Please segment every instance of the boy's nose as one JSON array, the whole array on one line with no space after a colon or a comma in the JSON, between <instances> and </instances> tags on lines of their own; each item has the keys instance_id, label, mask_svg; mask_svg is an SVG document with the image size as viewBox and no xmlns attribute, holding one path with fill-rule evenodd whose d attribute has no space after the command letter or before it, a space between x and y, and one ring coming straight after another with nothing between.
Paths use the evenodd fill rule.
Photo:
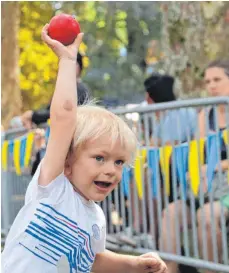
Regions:
<instances>
[{"instance_id":1,"label":"boy's nose","mask_svg":"<svg viewBox=\"0 0 229 273\"><path fill-rule=\"evenodd\" d=\"M104 169L104 174L111 176L115 175L115 167L114 163L107 163Z\"/></svg>"}]
</instances>

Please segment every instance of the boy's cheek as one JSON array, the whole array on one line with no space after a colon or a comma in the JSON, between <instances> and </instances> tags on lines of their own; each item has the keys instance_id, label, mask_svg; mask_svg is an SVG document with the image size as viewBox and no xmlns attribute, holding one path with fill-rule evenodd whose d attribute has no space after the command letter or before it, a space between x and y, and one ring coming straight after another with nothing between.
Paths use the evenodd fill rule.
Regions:
<instances>
[{"instance_id":1,"label":"boy's cheek","mask_svg":"<svg viewBox=\"0 0 229 273\"><path fill-rule=\"evenodd\" d=\"M114 184L112 188L113 191L120 183L121 181L121 178L115 183Z\"/></svg>"},{"instance_id":2,"label":"boy's cheek","mask_svg":"<svg viewBox=\"0 0 229 273\"><path fill-rule=\"evenodd\" d=\"M119 184L121 182L122 178L123 169L122 167L119 171L119 172L117 176L117 184Z\"/></svg>"}]
</instances>

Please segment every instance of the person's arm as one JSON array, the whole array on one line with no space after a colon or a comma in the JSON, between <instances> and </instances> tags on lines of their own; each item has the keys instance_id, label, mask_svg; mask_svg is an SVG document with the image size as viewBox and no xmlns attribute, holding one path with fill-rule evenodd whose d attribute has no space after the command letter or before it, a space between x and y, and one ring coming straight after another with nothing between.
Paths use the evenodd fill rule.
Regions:
<instances>
[{"instance_id":1,"label":"person's arm","mask_svg":"<svg viewBox=\"0 0 229 273\"><path fill-rule=\"evenodd\" d=\"M40 174L38 182L40 186L46 186L61 173L63 172L66 158L73 136L76 126L76 112L77 108L76 91L76 58L79 46L82 40L83 34L79 34L73 44L66 46L57 41L50 38L47 33L48 28L48 24L42 29L42 38L46 43L54 52L59 58L59 67L55 90L52 100L50 110L50 134L45 155L42 161Z\"/></svg>"},{"instance_id":2,"label":"person's arm","mask_svg":"<svg viewBox=\"0 0 229 273\"><path fill-rule=\"evenodd\" d=\"M147 273L152 272L163 273L167 272L166 265L159 257L156 253L148 253L140 256L136 256L117 254L107 250L105 252L97 254L92 268L92 272L97 273L102 273L106 272L113 273Z\"/></svg>"},{"instance_id":3,"label":"person's arm","mask_svg":"<svg viewBox=\"0 0 229 273\"><path fill-rule=\"evenodd\" d=\"M204 188L203 187L204 192L206 192L208 187L207 182L207 164L204 164L201 168L201 175L203 180L203 184ZM224 172L228 170L229 168L229 163L227 159L225 160L220 161L221 167L221 171ZM219 168L218 163L214 171L217 173L219 170ZM189 179L190 179L190 176L188 171L186 174L186 178Z\"/></svg>"},{"instance_id":4,"label":"person's arm","mask_svg":"<svg viewBox=\"0 0 229 273\"><path fill-rule=\"evenodd\" d=\"M106 250L105 252L97 254L92 268L92 272L95 273L101 273L105 272L114 273L124 273L129 272L131 273L134 267L134 257L127 255L123 255L114 253L110 251Z\"/></svg>"},{"instance_id":5,"label":"person's arm","mask_svg":"<svg viewBox=\"0 0 229 273\"><path fill-rule=\"evenodd\" d=\"M203 110L201 110L198 115L198 122L199 134L200 138L204 138L205 137L206 129L205 131L206 126L205 117L205 111Z\"/></svg>"},{"instance_id":6,"label":"person's arm","mask_svg":"<svg viewBox=\"0 0 229 273\"><path fill-rule=\"evenodd\" d=\"M33 122L34 124L38 125L42 123L46 123L47 121L50 117L50 110L48 107L47 109L39 110L35 111L29 110L25 112L21 115L21 119L23 124L25 128L29 129L33 128L32 127Z\"/></svg>"},{"instance_id":7,"label":"person's arm","mask_svg":"<svg viewBox=\"0 0 229 273\"><path fill-rule=\"evenodd\" d=\"M227 159L223 160L220 161L221 167L222 172L224 172L228 170L229 168L229 160ZM219 170L219 168L218 163L215 169L215 172L218 172Z\"/></svg>"},{"instance_id":8,"label":"person's arm","mask_svg":"<svg viewBox=\"0 0 229 273\"><path fill-rule=\"evenodd\" d=\"M221 160L220 163L218 164L217 162L217 165L214 171L217 173L218 171L219 173L219 164L221 165L221 171L224 172L228 170L229 168L229 163L228 159L224 159L226 160ZM205 176L207 171L207 164L204 164L201 168L202 175Z\"/></svg>"}]
</instances>

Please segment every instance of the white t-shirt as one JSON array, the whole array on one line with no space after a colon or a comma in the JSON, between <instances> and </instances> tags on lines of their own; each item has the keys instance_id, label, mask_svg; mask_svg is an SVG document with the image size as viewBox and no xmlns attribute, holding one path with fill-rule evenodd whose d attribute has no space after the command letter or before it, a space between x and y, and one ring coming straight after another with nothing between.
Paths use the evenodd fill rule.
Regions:
<instances>
[{"instance_id":1,"label":"white t-shirt","mask_svg":"<svg viewBox=\"0 0 229 273\"><path fill-rule=\"evenodd\" d=\"M105 251L106 227L105 217L101 208L95 202L86 200L75 191L69 181L62 173L47 186L43 187L37 184L40 171L40 164L28 187L25 198L25 204L18 214L11 228L7 238L4 250L2 254L2 272L7 273L57 273L57 264L61 256L65 255L68 260L71 273L91 272L91 268L93 264L96 253Z\"/></svg>"}]
</instances>

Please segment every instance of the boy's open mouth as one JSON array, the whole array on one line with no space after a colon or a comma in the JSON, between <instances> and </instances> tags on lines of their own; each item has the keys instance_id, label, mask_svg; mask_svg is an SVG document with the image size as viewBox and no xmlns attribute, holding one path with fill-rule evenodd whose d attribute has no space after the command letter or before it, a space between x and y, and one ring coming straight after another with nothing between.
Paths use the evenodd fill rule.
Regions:
<instances>
[{"instance_id":1,"label":"boy's open mouth","mask_svg":"<svg viewBox=\"0 0 229 273\"><path fill-rule=\"evenodd\" d=\"M98 181L94 181L94 182L98 187L105 188L109 188L107 187L111 186L112 183L110 182Z\"/></svg>"}]
</instances>

